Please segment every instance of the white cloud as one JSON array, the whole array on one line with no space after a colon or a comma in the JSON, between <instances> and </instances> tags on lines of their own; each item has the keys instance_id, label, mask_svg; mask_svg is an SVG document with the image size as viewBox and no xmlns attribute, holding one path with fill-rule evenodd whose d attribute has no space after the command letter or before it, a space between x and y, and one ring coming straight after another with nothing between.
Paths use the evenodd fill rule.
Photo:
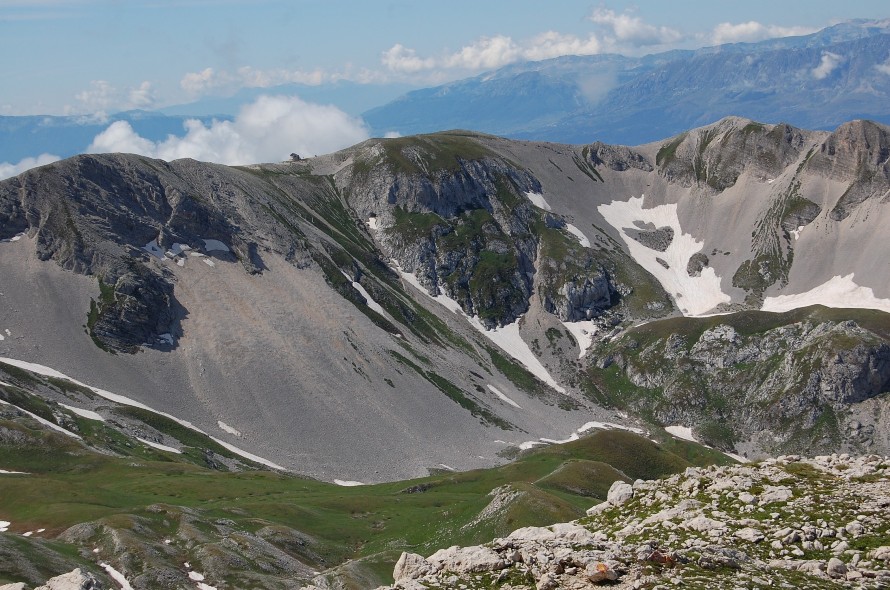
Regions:
<instances>
[{"instance_id":1,"label":"white cloud","mask_svg":"<svg viewBox=\"0 0 890 590\"><path fill-rule=\"evenodd\" d=\"M138 88L130 89L128 98L130 106L137 108L148 108L154 105L156 101L151 83L147 81L143 81Z\"/></svg>"},{"instance_id":2,"label":"white cloud","mask_svg":"<svg viewBox=\"0 0 890 590\"><path fill-rule=\"evenodd\" d=\"M4 162L0 162L0 180L15 176L29 169L51 163L59 160L61 158L52 154L44 153L36 157L31 157L25 158L15 164Z\"/></svg>"},{"instance_id":3,"label":"white cloud","mask_svg":"<svg viewBox=\"0 0 890 590\"><path fill-rule=\"evenodd\" d=\"M721 23L715 27L710 36L710 42L715 45L739 42L754 42L774 38L806 35L814 32L818 29L799 26L786 27L775 25L765 25L756 21L735 24L727 22Z\"/></svg>"},{"instance_id":4,"label":"white cloud","mask_svg":"<svg viewBox=\"0 0 890 590\"><path fill-rule=\"evenodd\" d=\"M476 71L494 69L522 60L540 60L567 55L591 55L601 52L602 45L595 35L591 35L585 39L552 31L546 31L521 44L506 36L483 37L457 51L437 57L419 57L414 49L397 44L382 54L381 63L392 72L403 74L414 74L435 69Z\"/></svg>"},{"instance_id":5,"label":"white cloud","mask_svg":"<svg viewBox=\"0 0 890 590\"><path fill-rule=\"evenodd\" d=\"M444 67L474 70L497 68L517 60L522 54L522 50L510 37L500 35L492 37L483 37L473 44L465 46L456 52L446 57L443 61Z\"/></svg>"},{"instance_id":6,"label":"white cloud","mask_svg":"<svg viewBox=\"0 0 890 590\"><path fill-rule=\"evenodd\" d=\"M208 126L197 120L188 120L185 124L186 135L182 137L169 136L163 141L153 142L138 135L126 121L119 121L112 124L95 138L87 150L94 153L113 152L130 152L167 160L189 158L226 164L244 164L284 160L293 152L306 156L327 153L358 143L368 137L368 132L362 121L350 117L335 107L308 103L294 97L272 96L261 96L254 102L244 106L234 121L214 121Z\"/></svg>"},{"instance_id":7,"label":"white cloud","mask_svg":"<svg viewBox=\"0 0 890 590\"><path fill-rule=\"evenodd\" d=\"M600 53L603 49L601 42L595 35L591 35L585 40L572 35L565 35L550 30L535 37L530 45L523 50L523 57L530 60L542 60L567 55L592 55Z\"/></svg>"},{"instance_id":8,"label":"white cloud","mask_svg":"<svg viewBox=\"0 0 890 590\"><path fill-rule=\"evenodd\" d=\"M637 47L669 44L681 41L685 37L682 33L674 29L663 26L658 27L644 22L641 18L626 11L619 14L610 9L597 8L590 17L591 21L609 29L616 40L621 43L626 43Z\"/></svg>"},{"instance_id":9,"label":"white cloud","mask_svg":"<svg viewBox=\"0 0 890 590\"><path fill-rule=\"evenodd\" d=\"M880 72L887 75L890 75L890 57L884 63L875 65L875 68Z\"/></svg>"},{"instance_id":10,"label":"white cloud","mask_svg":"<svg viewBox=\"0 0 890 590\"><path fill-rule=\"evenodd\" d=\"M414 73L422 70L433 69L436 65L436 61L430 58L423 59L418 57L415 50L406 47L397 43L382 54L381 61L386 67L392 71L407 73Z\"/></svg>"},{"instance_id":11,"label":"white cloud","mask_svg":"<svg viewBox=\"0 0 890 590\"><path fill-rule=\"evenodd\" d=\"M813 78L820 80L824 79L830 75L834 70L844 62L846 58L837 54L826 51L822 53L820 64L811 70Z\"/></svg>"},{"instance_id":12,"label":"white cloud","mask_svg":"<svg viewBox=\"0 0 890 590\"><path fill-rule=\"evenodd\" d=\"M149 108L156 104L156 99L152 85L149 81L140 82L139 86L122 90L115 87L105 80L92 80L89 88L75 94L74 98L76 102L75 106L67 105L64 110L65 114L88 114L104 118L107 111L120 110L127 110L137 108Z\"/></svg>"}]
</instances>

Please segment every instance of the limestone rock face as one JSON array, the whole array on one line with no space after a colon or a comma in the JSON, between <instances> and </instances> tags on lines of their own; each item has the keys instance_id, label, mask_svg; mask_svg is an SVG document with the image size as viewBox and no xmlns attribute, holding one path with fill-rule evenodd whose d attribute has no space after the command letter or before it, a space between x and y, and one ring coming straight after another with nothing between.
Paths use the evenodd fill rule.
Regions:
<instances>
[{"instance_id":1,"label":"limestone rock face","mask_svg":"<svg viewBox=\"0 0 890 590\"><path fill-rule=\"evenodd\" d=\"M35 589L36 590L102 590L103 586L92 574L82 572L80 569L76 569L71 572L49 579L46 584Z\"/></svg>"}]
</instances>

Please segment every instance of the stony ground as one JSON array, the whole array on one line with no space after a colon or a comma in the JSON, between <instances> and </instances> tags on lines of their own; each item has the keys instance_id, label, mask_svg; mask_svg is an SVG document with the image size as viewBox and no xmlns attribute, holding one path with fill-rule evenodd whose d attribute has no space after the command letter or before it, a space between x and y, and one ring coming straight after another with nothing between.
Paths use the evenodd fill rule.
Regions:
<instances>
[{"instance_id":1,"label":"stony ground","mask_svg":"<svg viewBox=\"0 0 890 590\"><path fill-rule=\"evenodd\" d=\"M394 569L395 584L388 589L417 590L424 588L578 590L606 585L613 588L890 588L890 458L875 455L854 458L844 454L807 459L791 455L752 464L724 467L695 468L663 480L614 483L607 501L588 510L588 517L572 523L523 528L483 546L444 549L426 558L405 552Z\"/></svg>"}]
</instances>

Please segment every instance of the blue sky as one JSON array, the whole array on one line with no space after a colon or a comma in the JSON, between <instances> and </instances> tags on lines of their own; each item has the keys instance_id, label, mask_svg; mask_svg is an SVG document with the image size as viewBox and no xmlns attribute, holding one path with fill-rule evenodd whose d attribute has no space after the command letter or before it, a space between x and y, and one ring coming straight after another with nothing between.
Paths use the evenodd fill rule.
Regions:
<instances>
[{"instance_id":1,"label":"blue sky","mask_svg":"<svg viewBox=\"0 0 890 590\"><path fill-rule=\"evenodd\" d=\"M327 84L340 80L385 84L395 82L428 85L470 75L515 61L551 57L566 53L618 52L632 54L805 33L851 18L884 19L890 17L890 8L885 0L730 1L688 2L645 1L623 2L496 0L451 0L447 2L347 0L0 0L0 74L5 83L0 95L0 114L92 114L132 108L153 108L230 94L244 87L269 87L288 82Z\"/></svg>"}]
</instances>

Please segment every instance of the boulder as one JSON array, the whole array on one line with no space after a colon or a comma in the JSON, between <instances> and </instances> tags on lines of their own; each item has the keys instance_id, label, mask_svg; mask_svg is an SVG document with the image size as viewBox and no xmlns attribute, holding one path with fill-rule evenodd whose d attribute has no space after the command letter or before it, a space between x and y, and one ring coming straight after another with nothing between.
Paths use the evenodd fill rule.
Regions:
<instances>
[{"instance_id":1,"label":"boulder","mask_svg":"<svg viewBox=\"0 0 890 590\"><path fill-rule=\"evenodd\" d=\"M634 493L632 486L624 481L618 480L613 483L608 492L607 497L607 501L611 504L617 506L624 504L632 498Z\"/></svg>"}]
</instances>

